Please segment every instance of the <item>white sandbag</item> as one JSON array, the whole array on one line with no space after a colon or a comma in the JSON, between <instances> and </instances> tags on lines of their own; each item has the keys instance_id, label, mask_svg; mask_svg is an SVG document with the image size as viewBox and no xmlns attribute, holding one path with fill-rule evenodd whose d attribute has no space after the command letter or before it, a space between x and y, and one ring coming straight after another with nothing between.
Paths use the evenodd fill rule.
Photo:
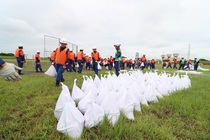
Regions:
<instances>
[{"instance_id":1,"label":"white sandbag","mask_svg":"<svg viewBox=\"0 0 210 140\"><path fill-rule=\"evenodd\" d=\"M88 95L86 95L79 101L78 106L78 108L84 115L85 113L88 109L91 104L92 101L91 100Z\"/></svg>"},{"instance_id":2,"label":"white sandbag","mask_svg":"<svg viewBox=\"0 0 210 140\"><path fill-rule=\"evenodd\" d=\"M57 131L58 131L65 134L71 138L76 139L80 138L81 135L83 131L84 125L84 117L78 109L69 102L67 102L62 113L59 121L57 125Z\"/></svg>"},{"instance_id":3,"label":"white sandbag","mask_svg":"<svg viewBox=\"0 0 210 140\"><path fill-rule=\"evenodd\" d=\"M67 102L70 102L73 106L77 106L76 105L71 96L70 97L70 93L68 87L62 83L61 82L62 86L62 89L61 94L60 94L58 99L56 103L56 106L54 112L54 116L55 116L58 121L60 117Z\"/></svg>"},{"instance_id":4,"label":"white sandbag","mask_svg":"<svg viewBox=\"0 0 210 140\"><path fill-rule=\"evenodd\" d=\"M149 84L147 85L146 85L145 89L144 94L146 98L147 102L158 102L158 100L156 96L153 92L153 88L155 87L153 87Z\"/></svg>"},{"instance_id":5,"label":"white sandbag","mask_svg":"<svg viewBox=\"0 0 210 140\"><path fill-rule=\"evenodd\" d=\"M72 97L74 101L78 103L85 95L85 94L76 84L76 82L77 78L76 80L75 78L73 87L72 92Z\"/></svg>"},{"instance_id":6,"label":"white sandbag","mask_svg":"<svg viewBox=\"0 0 210 140\"><path fill-rule=\"evenodd\" d=\"M55 68L52 64L45 73L45 74L49 76L56 77L57 73Z\"/></svg>"},{"instance_id":7,"label":"white sandbag","mask_svg":"<svg viewBox=\"0 0 210 140\"><path fill-rule=\"evenodd\" d=\"M98 61L98 70L101 70L102 68L100 64L99 63Z\"/></svg>"},{"instance_id":8,"label":"white sandbag","mask_svg":"<svg viewBox=\"0 0 210 140\"><path fill-rule=\"evenodd\" d=\"M95 74L94 83L96 86L97 87L99 87L101 82L101 81L98 76L98 75Z\"/></svg>"},{"instance_id":9,"label":"white sandbag","mask_svg":"<svg viewBox=\"0 0 210 140\"><path fill-rule=\"evenodd\" d=\"M91 128L92 127L93 127L97 125L101 122L102 122L105 116L104 109L100 106L95 103L92 102L90 106L88 108L84 115L85 121L85 127Z\"/></svg>"},{"instance_id":10,"label":"white sandbag","mask_svg":"<svg viewBox=\"0 0 210 140\"><path fill-rule=\"evenodd\" d=\"M134 120L134 113L133 115L134 107L134 103L131 99L127 92L123 89L123 91L122 89L119 93L121 94L121 97L118 99L119 103L118 101L120 109L125 116L127 118L131 120Z\"/></svg>"},{"instance_id":11,"label":"white sandbag","mask_svg":"<svg viewBox=\"0 0 210 140\"><path fill-rule=\"evenodd\" d=\"M111 90L108 94L107 92L107 96L105 96L103 102L102 100L101 106L104 110L104 111L107 116L108 120L112 125L113 127L119 119L120 115L120 112L118 104L116 104L117 100L115 96L117 95L112 91Z\"/></svg>"}]
</instances>

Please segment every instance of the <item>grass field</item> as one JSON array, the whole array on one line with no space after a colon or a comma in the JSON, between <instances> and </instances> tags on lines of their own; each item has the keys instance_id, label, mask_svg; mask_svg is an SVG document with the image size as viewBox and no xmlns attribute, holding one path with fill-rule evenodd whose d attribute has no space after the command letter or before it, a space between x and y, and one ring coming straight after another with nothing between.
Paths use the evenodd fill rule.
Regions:
<instances>
[{"instance_id":1,"label":"grass field","mask_svg":"<svg viewBox=\"0 0 210 140\"><path fill-rule=\"evenodd\" d=\"M117 123L113 128L106 118L102 124L92 128L84 128L81 139L95 140L96 139L100 140L104 139L109 140L113 139L120 140L138 140L142 139L149 140L147 139L156 140L179 140L183 139L198 140L206 140L210 139L210 76L189 75L193 87L186 90L179 91L169 96L162 98L156 103L150 103L149 106L141 106L143 113L135 112L135 120L131 121L127 119L122 115ZM41 73L30 73L22 76L22 80L17 82L10 82L4 81L1 77L0 84L0 121L1 119L0 128L0 139L4 139L8 140L12 139L31 140L64 140L71 139L56 130L57 121L53 113L57 99L61 91L61 87L55 87L55 79ZM73 80L77 78L77 84L80 88L83 80L81 74L69 73L65 72L64 75L66 81L64 82L69 88L71 93L73 85ZM23 68L25 71L30 70L34 70L34 66L28 65ZM82 74L90 75L93 75L93 71L89 71ZM158 65L158 70L166 70L159 67ZM173 72L176 70L172 70L167 69L167 71ZM99 74L104 74L104 71L100 71ZM210 74L210 71L203 73ZM42 69L46 70L47 66Z\"/></svg>"}]
</instances>

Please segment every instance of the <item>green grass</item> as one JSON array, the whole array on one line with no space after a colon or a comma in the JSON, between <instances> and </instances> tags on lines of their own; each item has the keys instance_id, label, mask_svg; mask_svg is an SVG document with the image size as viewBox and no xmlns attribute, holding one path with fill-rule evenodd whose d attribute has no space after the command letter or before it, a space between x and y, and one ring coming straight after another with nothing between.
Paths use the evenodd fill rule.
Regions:
<instances>
[{"instance_id":1,"label":"green grass","mask_svg":"<svg viewBox=\"0 0 210 140\"><path fill-rule=\"evenodd\" d=\"M192 87L186 90L179 91L161 99L156 103L150 103L149 106L141 106L142 110L142 113L134 112L135 120L131 121L127 119L122 115L121 115L119 120L113 128L106 118L101 124L93 128L84 128L81 138L90 140L94 139L99 140L105 139L109 140L113 139L120 140L129 140L133 139L138 140L142 139L149 140L147 139L173 140L188 139L205 140L210 139L210 85L210 76L205 76L189 75L192 83ZM0 139L23 139L44 140L48 139L59 140L64 140L71 139L56 130L57 122L53 113L56 103L61 91L61 87L57 88L55 86L55 78L42 74L35 74L22 75L22 80L17 82L10 82L4 81L1 77L0 82L0 128ZM81 74L69 73L65 72L64 75L66 81L64 82L69 88L71 93L73 85L73 80L77 77L77 85L81 87L83 79ZM84 73L93 76L93 71ZM31 66L26 66L28 71L29 70L34 68ZM176 70L168 69L167 70L172 72ZM210 71L207 71L206 74L210 74ZM105 72L99 72L100 74Z\"/></svg>"}]
</instances>

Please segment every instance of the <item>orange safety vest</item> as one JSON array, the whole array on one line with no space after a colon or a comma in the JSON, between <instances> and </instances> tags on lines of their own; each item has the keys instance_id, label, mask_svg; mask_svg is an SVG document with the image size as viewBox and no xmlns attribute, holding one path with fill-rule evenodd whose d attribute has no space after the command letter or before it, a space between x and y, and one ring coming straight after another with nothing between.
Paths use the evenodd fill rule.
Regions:
<instances>
[{"instance_id":1,"label":"orange safety vest","mask_svg":"<svg viewBox=\"0 0 210 140\"><path fill-rule=\"evenodd\" d=\"M41 61L41 58L39 54L36 54L34 58L35 61L37 57L39 61L40 59Z\"/></svg>"},{"instance_id":2,"label":"orange safety vest","mask_svg":"<svg viewBox=\"0 0 210 140\"><path fill-rule=\"evenodd\" d=\"M142 62L146 61L146 59L147 58L143 57L141 59Z\"/></svg>"},{"instance_id":3,"label":"orange safety vest","mask_svg":"<svg viewBox=\"0 0 210 140\"><path fill-rule=\"evenodd\" d=\"M19 57L24 56L24 53L22 49L17 48L15 51L15 55L14 53L15 57Z\"/></svg>"},{"instance_id":4,"label":"orange safety vest","mask_svg":"<svg viewBox=\"0 0 210 140\"><path fill-rule=\"evenodd\" d=\"M67 48L66 48L62 51L60 51L60 47L56 49L55 54L55 58L56 64L59 64L64 65L68 59Z\"/></svg>"},{"instance_id":5,"label":"orange safety vest","mask_svg":"<svg viewBox=\"0 0 210 140\"><path fill-rule=\"evenodd\" d=\"M175 58L174 63L177 64L177 60Z\"/></svg>"},{"instance_id":6,"label":"orange safety vest","mask_svg":"<svg viewBox=\"0 0 210 140\"><path fill-rule=\"evenodd\" d=\"M151 63L154 64L155 62L154 58L153 60L152 58Z\"/></svg>"},{"instance_id":7,"label":"orange safety vest","mask_svg":"<svg viewBox=\"0 0 210 140\"><path fill-rule=\"evenodd\" d=\"M125 62L125 58L123 56L122 60L123 64Z\"/></svg>"},{"instance_id":8,"label":"orange safety vest","mask_svg":"<svg viewBox=\"0 0 210 140\"><path fill-rule=\"evenodd\" d=\"M90 57L86 56L85 58L86 62L90 62L91 58L90 60Z\"/></svg>"},{"instance_id":9,"label":"orange safety vest","mask_svg":"<svg viewBox=\"0 0 210 140\"><path fill-rule=\"evenodd\" d=\"M77 60L82 60L84 57L84 53L82 52L78 52L77 55Z\"/></svg>"},{"instance_id":10,"label":"orange safety vest","mask_svg":"<svg viewBox=\"0 0 210 140\"><path fill-rule=\"evenodd\" d=\"M97 52L92 52L91 55L92 59L93 57L95 61L98 61L100 57L100 54Z\"/></svg>"},{"instance_id":11,"label":"orange safety vest","mask_svg":"<svg viewBox=\"0 0 210 140\"><path fill-rule=\"evenodd\" d=\"M51 61L54 61L55 59L55 51L52 52L50 57Z\"/></svg>"},{"instance_id":12,"label":"orange safety vest","mask_svg":"<svg viewBox=\"0 0 210 140\"><path fill-rule=\"evenodd\" d=\"M74 52L69 52L69 59L71 60L75 60L75 56Z\"/></svg>"}]
</instances>

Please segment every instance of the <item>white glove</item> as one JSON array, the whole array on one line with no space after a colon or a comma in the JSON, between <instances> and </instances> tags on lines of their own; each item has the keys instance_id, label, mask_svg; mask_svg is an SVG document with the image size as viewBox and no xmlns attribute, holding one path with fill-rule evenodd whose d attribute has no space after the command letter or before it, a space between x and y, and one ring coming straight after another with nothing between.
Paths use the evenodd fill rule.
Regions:
<instances>
[{"instance_id":1,"label":"white glove","mask_svg":"<svg viewBox=\"0 0 210 140\"><path fill-rule=\"evenodd\" d=\"M11 63L6 63L6 65L0 70L0 74L5 80L12 81L20 80L21 79L20 75L15 71L17 70L21 70L23 69Z\"/></svg>"}]
</instances>

